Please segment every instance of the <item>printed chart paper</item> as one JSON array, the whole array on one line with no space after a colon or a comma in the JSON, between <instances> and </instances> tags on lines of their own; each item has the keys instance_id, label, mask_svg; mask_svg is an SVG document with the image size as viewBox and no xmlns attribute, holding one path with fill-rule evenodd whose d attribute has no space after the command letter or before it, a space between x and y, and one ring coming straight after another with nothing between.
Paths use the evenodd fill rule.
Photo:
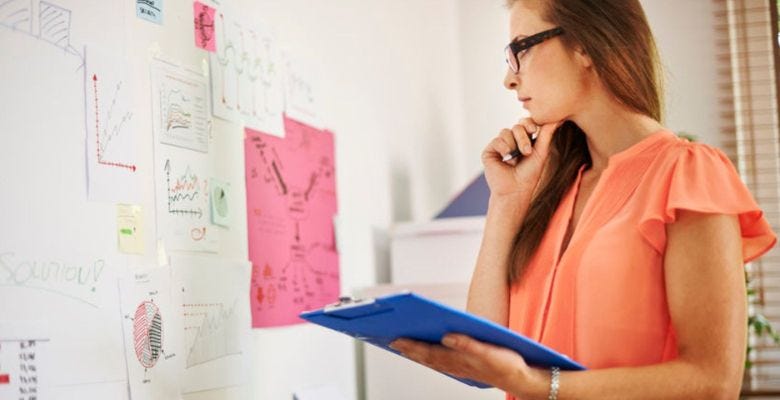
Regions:
<instances>
[{"instance_id":1,"label":"printed chart paper","mask_svg":"<svg viewBox=\"0 0 780 400\"><path fill-rule=\"evenodd\" d=\"M44 388L50 381L50 375L55 372L44 366L48 352L49 338L43 320L36 323L16 323L0 321L0 399L33 400L41 397Z\"/></svg>"},{"instance_id":2,"label":"printed chart paper","mask_svg":"<svg viewBox=\"0 0 780 400\"><path fill-rule=\"evenodd\" d=\"M337 300L339 293L339 271L333 219L337 211L333 133L321 131L291 119L285 119L286 135L284 139L247 129L245 143L249 256L252 263L251 306L254 327L287 325L303 322L297 317L300 312L317 308Z\"/></svg>"},{"instance_id":3,"label":"printed chart paper","mask_svg":"<svg viewBox=\"0 0 780 400\"><path fill-rule=\"evenodd\" d=\"M283 137L284 81L281 58L276 43L268 33L242 23L218 10L215 18L216 53L210 53L210 60L213 115L237 123L243 122L246 127Z\"/></svg>"},{"instance_id":4,"label":"printed chart paper","mask_svg":"<svg viewBox=\"0 0 780 400\"><path fill-rule=\"evenodd\" d=\"M127 60L115 54L105 54L92 50L87 57L86 107L87 127L87 155L89 191L90 200L117 202L136 201L138 196L138 162L136 152L136 143L138 135L135 126L135 112L132 106L132 84L129 80L126 70Z\"/></svg>"},{"instance_id":5,"label":"printed chart paper","mask_svg":"<svg viewBox=\"0 0 780 400\"><path fill-rule=\"evenodd\" d=\"M213 156L207 152L209 147L208 120L205 97L206 85L202 77L185 69L160 61L152 66L152 98L155 133L155 174L158 233L168 250L216 252L218 248L218 236L210 222L209 177L213 175Z\"/></svg>"},{"instance_id":6,"label":"printed chart paper","mask_svg":"<svg viewBox=\"0 0 780 400\"><path fill-rule=\"evenodd\" d=\"M181 292L171 290L170 267L135 270L120 281L123 325L129 384L133 398L163 399L173 399L180 398L181 386L180 379L183 371L182 342L182 321Z\"/></svg>"},{"instance_id":7,"label":"printed chart paper","mask_svg":"<svg viewBox=\"0 0 780 400\"><path fill-rule=\"evenodd\" d=\"M246 299L249 276L249 266L247 262L229 261L222 259L188 256L171 256L171 265L173 269L174 290L181 292L182 303L184 372L182 383L182 392L187 393L244 384L249 377L250 359L250 324L249 305Z\"/></svg>"},{"instance_id":8,"label":"printed chart paper","mask_svg":"<svg viewBox=\"0 0 780 400\"><path fill-rule=\"evenodd\" d=\"M295 56L288 52L284 52L282 56L284 68L285 80L285 116L318 128L321 124L319 113L319 103L317 90L316 69L310 66L313 64L305 62L305 58L299 56Z\"/></svg>"},{"instance_id":9,"label":"printed chart paper","mask_svg":"<svg viewBox=\"0 0 780 400\"><path fill-rule=\"evenodd\" d=\"M207 106L207 82L206 78L194 72L157 60L152 66L152 78L153 96L152 101L154 113L154 129L160 142L205 153L209 151L209 118Z\"/></svg>"},{"instance_id":10,"label":"printed chart paper","mask_svg":"<svg viewBox=\"0 0 780 400\"><path fill-rule=\"evenodd\" d=\"M2 342L3 353L6 349L13 352L24 351L20 346L23 342L36 341L35 349L42 352L42 358L36 361L39 383L38 390L57 393L62 390L80 393L96 384L109 384L126 381L125 367L120 320L116 265L107 259L95 257L57 257L18 253L0 249L0 313L3 319L0 324L0 340L20 339L15 343Z\"/></svg>"}]
</instances>

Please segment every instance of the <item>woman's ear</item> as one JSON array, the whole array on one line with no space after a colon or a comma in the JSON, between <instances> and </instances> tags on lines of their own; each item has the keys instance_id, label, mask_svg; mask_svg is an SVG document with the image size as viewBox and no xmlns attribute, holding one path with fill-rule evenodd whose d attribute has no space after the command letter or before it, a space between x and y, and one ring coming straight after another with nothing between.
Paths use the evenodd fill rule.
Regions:
<instances>
[{"instance_id":1,"label":"woman's ear","mask_svg":"<svg viewBox=\"0 0 780 400\"><path fill-rule=\"evenodd\" d=\"M583 68L590 68L593 64L592 60L582 47L578 45L574 50L574 54L575 60L577 60Z\"/></svg>"}]
</instances>

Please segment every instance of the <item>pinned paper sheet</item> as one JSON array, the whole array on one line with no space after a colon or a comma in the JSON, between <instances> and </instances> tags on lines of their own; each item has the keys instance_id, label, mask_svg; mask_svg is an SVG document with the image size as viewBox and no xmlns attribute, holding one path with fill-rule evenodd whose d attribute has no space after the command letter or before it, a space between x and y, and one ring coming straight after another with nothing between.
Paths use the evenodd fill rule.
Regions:
<instances>
[{"instance_id":1,"label":"pinned paper sheet","mask_svg":"<svg viewBox=\"0 0 780 400\"><path fill-rule=\"evenodd\" d=\"M144 249L143 215L141 206L135 205L129 205L119 204L117 207L117 223L118 245L120 252L128 254L135 254L144 255Z\"/></svg>"},{"instance_id":2,"label":"pinned paper sheet","mask_svg":"<svg viewBox=\"0 0 780 400\"><path fill-rule=\"evenodd\" d=\"M247 129L245 141L249 257L253 264L250 300L254 327L286 325L303 322L297 317L300 312L317 308L337 300L339 293L339 258L336 247L333 217L337 210L333 135L290 119L285 119L286 135L284 139Z\"/></svg>"},{"instance_id":3,"label":"pinned paper sheet","mask_svg":"<svg viewBox=\"0 0 780 400\"><path fill-rule=\"evenodd\" d=\"M31 323L8 322L0 321L0 399L28 399L41 398L43 386L50 385L50 378L52 371L45 365L48 354L49 337L45 333L45 323L41 322L32 323L38 328L30 329Z\"/></svg>"},{"instance_id":4,"label":"pinned paper sheet","mask_svg":"<svg viewBox=\"0 0 780 400\"><path fill-rule=\"evenodd\" d=\"M136 152L136 146L138 133L135 127L135 113L132 94L133 84L128 78L127 61L123 56L92 50L87 61L86 102L87 131L86 146L87 144L88 188L90 200L118 202L137 200L138 175L139 163Z\"/></svg>"},{"instance_id":5,"label":"pinned paper sheet","mask_svg":"<svg viewBox=\"0 0 780 400\"><path fill-rule=\"evenodd\" d=\"M23 352L18 342L6 348L6 340L36 341L36 353L42 357L36 359L40 389L51 393L38 398L84 398L82 394L104 384L114 387L114 383L125 381L125 365L120 324L117 276L118 264L100 257L55 257L43 255L39 252L21 253L0 249L0 341L1 351ZM13 381L13 372L0 371L5 374ZM114 393L110 398L121 398ZM74 393L70 397L64 393Z\"/></svg>"},{"instance_id":6,"label":"pinned paper sheet","mask_svg":"<svg viewBox=\"0 0 780 400\"><path fill-rule=\"evenodd\" d=\"M161 60L154 60L151 70L152 90L152 101L155 133L160 142L184 148L207 153L209 149L209 123L207 81L201 74Z\"/></svg>"},{"instance_id":7,"label":"pinned paper sheet","mask_svg":"<svg viewBox=\"0 0 780 400\"><path fill-rule=\"evenodd\" d=\"M244 384L249 379L251 334L249 308L246 298L249 275L249 267L248 262L188 256L175 256L170 259L173 272L174 291L179 291L182 297L184 373L182 379L182 393L187 393Z\"/></svg>"},{"instance_id":8,"label":"pinned paper sheet","mask_svg":"<svg viewBox=\"0 0 780 400\"><path fill-rule=\"evenodd\" d=\"M304 58L285 52L282 56L284 62L285 84L285 115L312 126L319 127L321 123L319 115L319 103L317 89L316 69L311 67L312 63L304 61Z\"/></svg>"},{"instance_id":9,"label":"pinned paper sheet","mask_svg":"<svg viewBox=\"0 0 780 400\"><path fill-rule=\"evenodd\" d=\"M211 225L209 202L210 192L208 178L211 174L210 160L204 154L174 148L170 146L157 144L156 148L157 162L157 223L158 233L164 240L168 250L217 252L219 244L218 236Z\"/></svg>"},{"instance_id":10,"label":"pinned paper sheet","mask_svg":"<svg viewBox=\"0 0 780 400\"><path fill-rule=\"evenodd\" d=\"M163 0L136 0L136 14L138 18L144 19L153 23L162 24L163 20Z\"/></svg>"},{"instance_id":11,"label":"pinned paper sheet","mask_svg":"<svg viewBox=\"0 0 780 400\"><path fill-rule=\"evenodd\" d=\"M152 99L155 137L155 174L158 236L164 239L168 250L201 251L216 252L218 248L218 238L210 222L209 184L207 179L212 176L213 154L208 154L209 136L205 78L193 71L159 60L152 67Z\"/></svg>"},{"instance_id":12,"label":"pinned paper sheet","mask_svg":"<svg viewBox=\"0 0 780 400\"><path fill-rule=\"evenodd\" d=\"M135 270L128 276L120 280L120 287L125 347L127 357L128 381L132 398L167 399L180 398L181 384L180 380L183 369L182 321L181 292L171 291L170 268L155 268Z\"/></svg>"},{"instance_id":13,"label":"pinned paper sheet","mask_svg":"<svg viewBox=\"0 0 780 400\"><path fill-rule=\"evenodd\" d=\"M267 31L241 22L219 10L215 17L216 52L210 54L212 109L215 116L237 123L243 122L246 127L278 136L284 136L283 116L284 104L284 77L281 57L275 40Z\"/></svg>"},{"instance_id":14,"label":"pinned paper sheet","mask_svg":"<svg viewBox=\"0 0 780 400\"><path fill-rule=\"evenodd\" d=\"M214 21L215 9L198 1L193 2L194 12L194 30L196 46L210 52L216 52L216 40L214 34Z\"/></svg>"},{"instance_id":15,"label":"pinned paper sheet","mask_svg":"<svg viewBox=\"0 0 780 400\"><path fill-rule=\"evenodd\" d=\"M225 227L230 227L231 216L229 204L230 196L230 187L228 183L211 177L210 183L211 195L210 194L211 204L211 216L213 224Z\"/></svg>"}]
</instances>

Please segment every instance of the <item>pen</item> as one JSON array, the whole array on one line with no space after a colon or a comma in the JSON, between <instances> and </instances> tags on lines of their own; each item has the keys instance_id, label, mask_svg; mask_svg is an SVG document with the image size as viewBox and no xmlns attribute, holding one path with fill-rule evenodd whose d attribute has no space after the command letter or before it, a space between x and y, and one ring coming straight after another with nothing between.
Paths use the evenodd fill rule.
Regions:
<instances>
[{"instance_id":1,"label":"pen","mask_svg":"<svg viewBox=\"0 0 780 400\"><path fill-rule=\"evenodd\" d=\"M503 157L502 160L503 162L507 162L511 160L519 157L522 155L518 148L516 149L511 152ZM535 144L536 138L537 140L538 134L538 128L537 131L533 133L530 139L532 145Z\"/></svg>"}]
</instances>

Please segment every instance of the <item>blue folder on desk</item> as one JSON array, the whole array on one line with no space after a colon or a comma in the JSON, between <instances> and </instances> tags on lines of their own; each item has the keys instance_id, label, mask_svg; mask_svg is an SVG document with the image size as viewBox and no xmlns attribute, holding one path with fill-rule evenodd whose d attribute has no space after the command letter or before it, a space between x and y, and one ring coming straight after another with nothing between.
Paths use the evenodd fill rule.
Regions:
<instances>
[{"instance_id":1,"label":"blue folder on desk","mask_svg":"<svg viewBox=\"0 0 780 400\"><path fill-rule=\"evenodd\" d=\"M406 292L372 299L358 300L345 299L340 303L317 310L301 313L300 318L343 333L397 354L389 345L395 339L403 337L431 343L440 343L443 336L449 333L462 333L478 340L513 349L523 356L530 366L547 367L557 366L564 370L584 370L583 366L545 346L491 321L447 306L413 293ZM455 378L469 385L481 388L491 387L481 382Z\"/></svg>"}]
</instances>

